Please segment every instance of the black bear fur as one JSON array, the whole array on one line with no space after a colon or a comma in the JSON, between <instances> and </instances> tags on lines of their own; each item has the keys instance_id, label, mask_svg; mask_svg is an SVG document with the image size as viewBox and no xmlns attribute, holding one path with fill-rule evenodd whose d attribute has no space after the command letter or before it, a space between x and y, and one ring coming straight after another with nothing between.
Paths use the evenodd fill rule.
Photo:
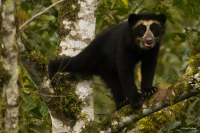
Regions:
<instances>
[{"instance_id":1,"label":"black bear fur","mask_svg":"<svg viewBox=\"0 0 200 133\"><path fill-rule=\"evenodd\" d=\"M117 111L123 106L130 103L133 108L137 108L141 106L144 98L151 96L155 92L159 90L155 87L152 87L153 78L155 73L161 40L162 36L164 35L166 18L164 14L157 15L153 13L141 13L139 14L131 14L129 17L127 22L123 22L116 25L108 29L101 33L81 52L77 56L73 57L69 57L62 59L51 60L48 65L48 68L50 79L52 79L58 70L62 70L62 72L86 73L98 75L105 81L111 90L116 105ZM160 36L155 43L155 46L151 48L141 48L137 43L136 38L144 36L144 30L142 30L143 25L139 25L133 28L139 20L152 20L160 23L154 26L154 31L156 27L156 32L153 32L155 37ZM133 70L135 66L140 60L142 62L141 69L142 77L141 88L142 94L138 93L137 87L134 81L134 72ZM128 98L128 101L125 99Z\"/></svg>"}]
</instances>

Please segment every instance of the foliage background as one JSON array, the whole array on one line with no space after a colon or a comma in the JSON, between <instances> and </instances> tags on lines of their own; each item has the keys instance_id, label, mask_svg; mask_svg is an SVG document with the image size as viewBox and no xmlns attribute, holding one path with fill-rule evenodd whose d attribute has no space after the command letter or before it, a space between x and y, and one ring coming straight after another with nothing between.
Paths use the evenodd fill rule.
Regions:
<instances>
[{"instance_id":1,"label":"foliage background","mask_svg":"<svg viewBox=\"0 0 200 133\"><path fill-rule=\"evenodd\" d=\"M164 13L168 19L166 23L166 33L163 39L160 51L156 73L154 80L154 85L159 87L160 89L164 89L168 86L173 83L179 78L180 78L187 66L191 51L197 44L196 40L200 37L200 16L199 18L200 11L200 1L196 0L121 0L99 0L99 5L97 14L96 29L96 34L98 34L104 30L116 24L126 20L128 14L133 13L147 12ZM38 96L37 90L20 65L20 70L19 74L20 78L19 82L20 86L21 106L21 117L20 121L21 123L20 128L22 132L50 132L51 123L47 108L46 106ZM47 62L56 56L57 48L59 42L56 31L57 29L57 19L59 6L56 6L30 23L24 30L35 50L47 58ZM94 82L95 114L96 118L103 119L112 113L115 107L110 91L106 89L105 85L98 76L94 76ZM191 103L186 109L181 112L172 125L168 125L168 130L178 131L180 129L180 125L185 126L191 126L200 127L198 124L200 120L200 111L199 107L200 101L199 97L194 97L190 99ZM57 0L48 1L50 0L17 0L17 16L19 25L23 24L26 20L38 12L43 10ZM138 87L139 89L141 78L139 65L135 70L137 74L135 78ZM157 127L152 126L157 132L162 127ZM140 124L144 127L140 131L145 131L147 126ZM165 118L160 118L161 122ZM173 126L175 128L169 128Z\"/></svg>"}]
</instances>

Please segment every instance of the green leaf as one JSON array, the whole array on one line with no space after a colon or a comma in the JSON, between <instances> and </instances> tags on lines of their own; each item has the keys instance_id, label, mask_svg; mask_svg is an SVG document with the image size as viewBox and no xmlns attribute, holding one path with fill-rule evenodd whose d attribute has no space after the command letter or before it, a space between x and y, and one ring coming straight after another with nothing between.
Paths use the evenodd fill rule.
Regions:
<instances>
[{"instance_id":1,"label":"green leaf","mask_svg":"<svg viewBox=\"0 0 200 133\"><path fill-rule=\"evenodd\" d=\"M94 104L99 105L99 106L104 108L104 109L110 113L111 112L107 109L108 108L101 103L99 102L94 102Z\"/></svg>"},{"instance_id":2,"label":"green leaf","mask_svg":"<svg viewBox=\"0 0 200 133\"><path fill-rule=\"evenodd\" d=\"M41 103L41 108L39 110L42 115L43 117L43 115L47 115L48 111L48 109L44 101Z\"/></svg>"},{"instance_id":3,"label":"green leaf","mask_svg":"<svg viewBox=\"0 0 200 133\"><path fill-rule=\"evenodd\" d=\"M181 42L185 42L186 34L184 33L176 33L176 34L181 40Z\"/></svg>"},{"instance_id":4,"label":"green leaf","mask_svg":"<svg viewBox=\"0 0 200 133\"><path fill-rule=\"evenodd\" d=\"M173 121L175 122L170 122L170 124L166 125L164 129L169 130L175 129L177 127L181 125L181 121Z\"/></svg>"},{"instance_id":5,"label":"green leaf","mask_svg":"<svg viewBox=\"0 0 200 133\"><path fill-rule=\"evenodd\" d=\"M32 131L34 132L32 133L42 133L32 128L28 128Z\"/></svg>"},{"instance_id":6,"label":"green leaf","mask_svg":"<svg viewBox=\"0 0 200 133\"><path fill-rule=\"evenodd\" d=\"M34 103L24 103L24 108L26 112L27 112L35 108L36 108L36 104Z\"/></svg>"},{"instance_id":7,"label":"green leaf","mask_svg":"<svg viewBox=\"0 0 200 133\"><path fill-rule=\"evenodd\" d=\"M27 79L27 81L31 81L28 76L23 76L23 81L24 83Z\"/></svg>"},{"instance_id":8,"label":"green leaf","mask_svg":"<svg viewBox=\"0 0 200 133\"><path fill-rule=\"evenodd\" d=\"M25 88L35 88L35 86L33 85L24 85Z\"/></svg>"},{"instance_id":9,"label":"green leaf","mask_svg":"<svg viewBox=\"0 0 200 133\"><path fill-rule=\"evenodd\" d=\"M192 119L196 118L196 112L194 112L196 104L199 102L200 102L200 99L195 100L192 104L190 104L187 110L187 117Z\"/></svg>"},{"instance_id":10,"label":"green leaf","mask_svg":"<svg viewBox=\"0 0 200 133\"><path fill-rule=\"evenodd\" d=\"M22 10L24 10L26 12L30 11L29 10L29 6L28 2L22 2L21 5Z\"/></svg>"},{"instance_id":11,"label":"green leaf","mask_svg":"<svg viewBox=\"0 0 200 133\"><path fill-rule=\"evenodd\" d=\"M128 7L128 4L127 0L121 0L124 4L125 5Z\"/></svg>"},{"instance_id":12,"label":"green leaf","mask_svg":"<svg viewBox=\"0 0 200 133\"><path fill-rule=\"evenodd\" d=\"M174 0L173 2L173 6L176 6L185 12L183 13L186 13L185 1L183 0Z\"/></svg>"},{"instance_id":13,"label":"green leaf","mask_svg":"<svg viewBox=\"0 0 200 133\"><path fill-rule=\"evenodd\" d=\"M25 94L22 92L20 92L20 95L23 101L27 103L31 103L32 100L29 98L31 97L29 97Z\"/></svg>"},{"instance_id":14,"label":"green leaf","mask_svg":"<svg viewBox=\"0 0 200 133\"><path fill-rule=\"evenodd\" d=\"M192 119L186 119L185 121L188 126L192 124L194 124L194 120Z\"/></svg>"}]
</instances>

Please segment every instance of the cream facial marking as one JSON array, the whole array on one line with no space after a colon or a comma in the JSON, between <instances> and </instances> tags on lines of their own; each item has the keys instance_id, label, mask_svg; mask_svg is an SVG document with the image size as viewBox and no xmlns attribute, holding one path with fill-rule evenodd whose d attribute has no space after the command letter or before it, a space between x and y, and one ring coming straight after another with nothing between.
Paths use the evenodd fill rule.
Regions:
<instances>
[{"instance_id":1,"label":"cream facial marking","mask_svg":"<svg viewBox=\"0 0 200 133\"><path fill-rule=\"evenodd\" d=\"M137 22L133 27L133 29L139 25L142 24L147 26L147 28L149 28L151 24L155 23L160 25L161 24L157 21L153 20L149 20L147 21L145 20L141 20Z\"/></svg>"},{"instance_id":2,"label":"cream facial marking","mask_svg":"<svg viewBox=\"0 0 200 133\"><path fill-rule=\"evenodd\" d=\"M138 38L137 36L136 42L138 42L139 46L142 48L146 49L151 48L155 46L157 40L159 40L159 38L155 38L154 35L150 29L150 27L153 23L156 24L160 25L161 24L157 21L153 20L147 20L149 21L143 20L141 20L137 22L133 28L134 28L142 24L142 25L146 26L146 31L143 36L143 37Z\"/></svg>"},{"instance_id":3,"label":"cream facial marking","mask_svg":"<svg viewBox=\"0 0 200 133\"><path fill-rule=\"evenodd\" d=\"M135 41L135 43L140 44L138 45L142 48L146 48L145 47L143 44L143 37L137 37Z\"/></svg>"}]
</instances>

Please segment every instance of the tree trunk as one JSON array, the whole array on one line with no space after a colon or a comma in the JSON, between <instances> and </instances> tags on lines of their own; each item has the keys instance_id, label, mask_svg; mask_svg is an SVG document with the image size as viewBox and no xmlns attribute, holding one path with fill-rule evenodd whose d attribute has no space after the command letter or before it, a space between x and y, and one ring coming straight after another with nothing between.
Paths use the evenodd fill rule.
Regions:
<instances>
[{"instance_id":1,"label":"tree trunk","mask_svg":"<svg viewBox=\"0 0 200 133\"><path fill-rule=\"evenodd\" d=\"M74 56L78 54L81 51L94 39L95 33L96 14L95 13L97 9L97 0L87 0L83 1L79 0L74 0L73 2L71 1L67 1L62 3L60 10L59 19L59 30L58 28L59 39L61 40L60 45L61 50L60 51L59 55ZM92 77L89 78L81 75L81 79L78 79L79 82L75 84L75 90L76 94L78 97L78 99L82 99L82 106L80 107L80 111L78 115L77 114L76 122L73 127L69 125L73 124L71 123L65 124L57 119L54 118L58 116L52 115L51 110L50 112L52 120L53 130L53 132L77 132L77 133L81 132L82 128L85 124L84 120L94 120L93 94L93 88L89 87L92 83ZM63 34L63 30L65 33L67 34Z\"/></svg>"},{"instance_id":2,"label":"tree trunk","mask_svg":"<svg viewBox=\"0 0 200 133\"><path fill-rule=\"evenodd\" d=\"M13 131L18 132L19 118L19 105L18 101L19 97L18 84L17 86L18 73L18 69L17 56L18 58L17 47L15 43L14 43L16 31L15 20L14 14L15 10L15 0L9 0L5 1L3 2L5 3L1 3L3 8L2 12L2 16L1 37L2 40L1 45L1 49L2 47L4 53L3 56L2 63L5 70L9 75L7 79L6 80L4 79L3 87L2 98L1 100L5 99L5 109L3 117L4 132L11 132Z\"/></svg>"}]
</instances>

